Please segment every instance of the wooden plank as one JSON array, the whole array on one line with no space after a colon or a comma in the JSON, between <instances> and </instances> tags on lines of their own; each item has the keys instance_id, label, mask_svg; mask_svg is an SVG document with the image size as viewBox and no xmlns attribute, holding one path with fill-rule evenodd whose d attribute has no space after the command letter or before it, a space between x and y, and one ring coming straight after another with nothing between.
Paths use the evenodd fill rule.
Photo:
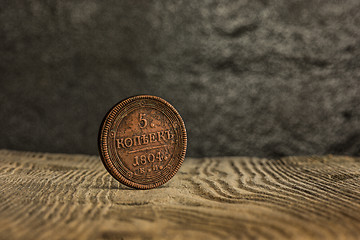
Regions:
<instances>
[{"instance_id":1,"label":"wooden plank","mask_svg":"<svg viewBox=\"0 0 360 240\"><path fill-rule=\"evenodd\" d=\"M275 160L239 157L206 158L202 159L186 159L178 174L168 183L156 189L148 190L135 190L122 186L108 174L97 156L34 153L0 150L0 239L178 239L341 239L360 239L360 158L327 156L321 157L291 157Z\"/></svg>"}]
</instances>

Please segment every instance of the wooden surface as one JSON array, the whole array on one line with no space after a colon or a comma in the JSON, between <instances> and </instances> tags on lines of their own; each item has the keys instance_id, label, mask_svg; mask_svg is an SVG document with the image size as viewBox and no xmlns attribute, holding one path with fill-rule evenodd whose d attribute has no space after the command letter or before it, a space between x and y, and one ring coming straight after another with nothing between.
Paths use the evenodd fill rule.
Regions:
<instances>
[{"instance_id":1,"label":"wooden surface","mask_svg":"<svg viewBox=\"0 0 360 240\"><path fill-rule=\"evenodd\" d=\"M177 175L166 184L159 188L150 190L133 190L121 185L108 174L97 156L31 153L0 150L0 239L201 239L360 239L360 159L347 157L292 157L275 160L239 157L195 159L187 158Z\"/></svg>"}]
</instances>

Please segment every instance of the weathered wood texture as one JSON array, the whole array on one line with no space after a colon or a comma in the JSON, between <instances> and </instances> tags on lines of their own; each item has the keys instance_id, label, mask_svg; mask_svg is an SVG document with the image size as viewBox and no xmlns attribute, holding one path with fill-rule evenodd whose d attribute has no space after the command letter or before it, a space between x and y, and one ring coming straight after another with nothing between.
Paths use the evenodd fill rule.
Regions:
<instances>
[{"instance_id":1,"label":"weathered wood texture","mask_svg":"<svg viewBox=\"0 0 360 240\"><path fill-rule=\"evenodd\" d=\"M95 156L55 154L27 153L3 150L0 153L0 239L186 239L360 239L360 159L347 157L291 157L275 160L240 157L231 157L196 159L186 159L178 174L166 184L159 188L150 190L133 190L121 185L106 172L99 158Z\"/></svg>"}]
</instances>

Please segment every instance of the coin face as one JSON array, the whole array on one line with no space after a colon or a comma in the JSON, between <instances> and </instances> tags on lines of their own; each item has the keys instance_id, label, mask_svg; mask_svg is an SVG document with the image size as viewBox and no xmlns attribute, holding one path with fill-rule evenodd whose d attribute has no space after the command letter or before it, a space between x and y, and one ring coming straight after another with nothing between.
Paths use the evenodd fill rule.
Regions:
<instances>
[{"instance_id":1,"label":"coin face","mask_svg":"<svg viewBox=\"0 0 360 240\"><path fill-rule=\"evenodd\" d=\"M99 150L101 158L106 168L112 176L122 183L133 188L146 189L154 188L163 184L172 178L181 166L185 156L187 140L185 125L179 114L174 107L164 100L158 97L147 95L141 95L128 98L115 105L106 115L100 127L99 136Z\"/></svg>"}]
</instances>

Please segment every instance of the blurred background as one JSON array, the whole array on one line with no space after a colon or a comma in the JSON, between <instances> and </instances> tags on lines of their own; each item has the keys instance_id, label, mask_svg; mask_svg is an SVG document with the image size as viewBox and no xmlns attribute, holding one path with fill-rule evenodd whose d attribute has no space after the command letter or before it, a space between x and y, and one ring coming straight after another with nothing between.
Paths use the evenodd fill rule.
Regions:
<instances>
[{"instance_id":1,"label":"blurred background","mask_svg":"<svg viewBox=\"0 0 360 240\"><path fill-rule=\"evenodd\" d=\"M139 94L150 94L164 98L176 108L184 119L188 133L188 156L196 157L209 156L240 155L266 157L279 157L289 155L330 154L360 155L360 4L358 0L334 1L316 0L190 1L117 1L1 0L0 9L0 148L48 152L98 154L97 143L98 128L106 112L115 104L124 98Z\"/></svg>"}]
</instances>

